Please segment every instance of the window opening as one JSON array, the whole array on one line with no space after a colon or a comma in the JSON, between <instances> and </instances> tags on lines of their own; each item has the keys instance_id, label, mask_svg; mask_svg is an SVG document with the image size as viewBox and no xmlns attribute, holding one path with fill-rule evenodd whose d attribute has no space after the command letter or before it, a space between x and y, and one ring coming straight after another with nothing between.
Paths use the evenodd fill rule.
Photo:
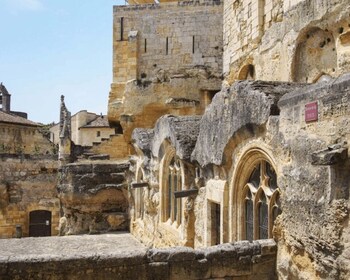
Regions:
<instances>
[{"instance_id":1,"label":"window opening","mask_svg":"<svg viewBox=\"0 0 350 280\"><path fill-rule=\"evenodd\" d=\"M168 167L168 176L166 190L166 214L165 221L171 218L171 222L177 222L178 226L181 222L182 212L182 199L176 199L173 192L181 191L182 187L182 180L180 163L179 159L173 157Z\"/></svg>"},{"instance_id":2,"label":"window opening","mask_svg":"<svg viewBox=\"0 0 350 280\"><path fill-rule=\"evenodd\" d=\"M123 41L124 26L124 17L121 17L120 20L120 40Z\"/></svg>"},{"instance_id":3,"label":"window opening","mask_svg":"<svg viewBox=\"0 0 350 280\"><path fill-rule=\"evenodd\" d=\"M192 36L192 52L194 55L195 49L195 36Z\"/></svg>"},{"instance_id":4,"label":"window opening","mask_svg":"<svg viewBox=\"0 0 350 280\"><path fill-rule=\"evenodd\" d=\"M216 245L220 244L220 234L221 230L220 223L221 225L220 217L221 215L220 204L216 203L211 203L211 241L212 245Z\"/></svg>"},{"instance_id":5,"label":"window opening","mask_svg":"<svg viewBox=\"0 0 350 280\"><path fill-rule=\"evenodd\" d=\"M144 39L144 53L148 52L147 51L147 39Z\"/></svg>"},{"instance_id":6,"label":"window opening","mask_svg":"<svg viewBox=\"0 0 350 280\"><path fill-rule=\"evenodd\" d=\"M262 160L261 159L253 168L246 184L244 188L246 193L244 197L243 210L244 215L243 216L244 221L243 223L242 236L247 240L251 241L255 239L266 239L272 237L272 227L276 218L281 212L279 196L279 190L277 184L277 177L275 171L269 162Z\"/></svg>"},{"instance_id":7,"label":"window opening","mask_svg":"<svg viewBox=\"0 0 350 280\"><path fill-rule=\"evenodd\" d=\"M168 55L168 37L166 37L166 55Z\"/></svg>"},{"instance_id":8,"label":"window opening","mask_svg":"<svg viewBox=\"0 0 350 280\"><path fill-rule=\"evenodd\" d=\"M252 195L250 190L248 190L245 203L245 216L246 224L245 222L246 230L246 240L252 241L254 239L253 228L254 221L253 218L253 206Z\"/></svg>"},{"instance_id":9,"label":"window opening","mask_svg":"<svg viewBox=\"0 0 350 280\"><path fill-rule=\"evenodd\" d=\"M266 202L266 198L264 194L263 197L263 198L259 204L259 223L258 221L259 227L259 239L267 239L268 237L268 206Z\"/></svg>"}]
</instances>

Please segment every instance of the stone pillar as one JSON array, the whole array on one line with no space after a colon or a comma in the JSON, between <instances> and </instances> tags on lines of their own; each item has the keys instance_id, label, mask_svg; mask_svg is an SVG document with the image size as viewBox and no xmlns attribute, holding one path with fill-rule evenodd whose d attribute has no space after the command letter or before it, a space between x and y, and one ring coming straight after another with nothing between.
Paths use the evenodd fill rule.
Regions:
<instances>
[{"instance_id":1,"label":"stone pillar","mask_svg":"<svg viewBox=\"0 0 350 280\"><path fill-rule=\"evenodd\" d=\"M69 163L72 161L71 152L72 143L71 142L71 114L67 109L64 102L64 97L62 94L61 98L60 115L60 130L59 139L60 137L59 144L59 160L62 166L63 165Z\"/></svg>"}]
</instances>

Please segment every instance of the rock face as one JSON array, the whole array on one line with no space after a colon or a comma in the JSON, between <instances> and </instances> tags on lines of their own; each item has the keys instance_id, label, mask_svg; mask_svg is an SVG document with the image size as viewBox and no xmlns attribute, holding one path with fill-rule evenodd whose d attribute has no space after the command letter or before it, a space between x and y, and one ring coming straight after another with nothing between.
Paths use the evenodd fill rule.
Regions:
<instances>
[{"instance_id":1,"label":"rock face","mask_svg":"<svg viewBox=\"0 0 350 280\"><path fill-rule=\"evenodd\" d=\"M62 167L59 174L60 176L58 187L57 187L64 215L61 221L60 234L66 234L97 233L102 232L128 229L128 211L127 188L125 181L125 172L129 167L128 163L123 162L103 161L91 161L68 164Z\"/></svg>"},{"instance_id":2,"label":"rock face","mask_svg":"<svg viewBox=\"0 0 350 280\"><path fill-rule=\"evenodd\" d=\"M243 131L248 134L241 137L251 137L266 124L270 116L279 114L279 110L277 103L281 96L290 91L301 87L301 85L291 83L252 81L242 81L236 83L230 87L225 87L214 97L213 101L207 109L200 123L200 131L196 145L192 155L192 160L196 161L202 166L208 165L209 163L219 165L224 164L224 151L232 137L236 135L239 131Z\"/></svg>"},{"instance_id":3,"label":"rock face","mask_svg":"<svg viewBox=\"0 0 350 280\"><path fill-rule=\"evenodd\" d=\"M154 135L152 143L152 152L153 156L158 157L160 156L159 153L161 145L167 140L174 145L178 156L182 159L189 159L193 149L196 142L199 131L199 122L202 116L183 116L179 117L175 116L169 116L167 115L162 117L158 120L154 129Z\"/></svg>"}]
</instances>

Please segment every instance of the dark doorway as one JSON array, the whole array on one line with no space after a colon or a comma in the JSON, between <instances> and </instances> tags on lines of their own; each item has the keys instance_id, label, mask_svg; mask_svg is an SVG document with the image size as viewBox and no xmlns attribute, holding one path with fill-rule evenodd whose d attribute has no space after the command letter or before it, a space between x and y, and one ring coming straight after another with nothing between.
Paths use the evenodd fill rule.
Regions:
<instances>
[{"instance_id":1,"label":"dark doorway","mask_svg":"<svg viewBox=\"0 0 350 280\"><path fill-rule=\"evenodd\" d=\"M30 212L29 223L29 235L30 237L34 237L51 236L51 212L49 211L41 210L38 210Z\"/></svg>"},{"instance_id":2,"label":"dark doorway","mask_svg":"<svg viewBox=\"0 0 350 280\"><path fill-rule=\"evenodd\" d=\"M216 245L220 244L220 234L221 230L220 223L220 218L221 214L220 211L220 204L215 203L211 203L211 245Z\"/></svg>"}]
</instances>

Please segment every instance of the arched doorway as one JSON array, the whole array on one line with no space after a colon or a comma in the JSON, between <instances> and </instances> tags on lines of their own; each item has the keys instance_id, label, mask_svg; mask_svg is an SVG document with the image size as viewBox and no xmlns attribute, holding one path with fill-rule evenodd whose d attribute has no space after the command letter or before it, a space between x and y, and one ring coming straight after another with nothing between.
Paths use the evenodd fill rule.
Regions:
<instances>
[{"instance_id":1,"label":"arched doorway","mask_svg":"<svg viewBox=\"0 0 350 280\"><path fill-rule=\"evenodd\" d=\"M42 210L34 210L36 211L31 211L29 214L29 235L30 237L34 237L51 236L51 221L52 215L50 211Z\"/></svg>"}]
</instances>

